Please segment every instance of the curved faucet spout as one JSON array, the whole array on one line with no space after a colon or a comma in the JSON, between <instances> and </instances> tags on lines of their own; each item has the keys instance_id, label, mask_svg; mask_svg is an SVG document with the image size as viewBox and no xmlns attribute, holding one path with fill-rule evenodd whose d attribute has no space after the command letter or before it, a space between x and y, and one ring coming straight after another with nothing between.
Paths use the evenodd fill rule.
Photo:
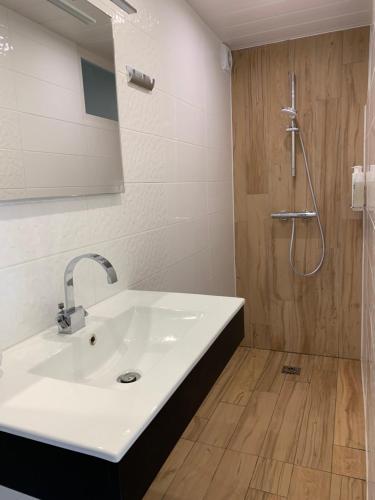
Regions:
<instances>
[{"instance_id":1,"label":"curved faucet spout","mask_svg":"<svg viewBox=\"0 0 375 500\"><path fill-rule=\"evenodd\" d=\"M102 256L98 254L91 253L87 253L80 256L76 257L69 262L66 268L64 275L65 303L65 307L67 311L75 308L74 289L73 273L77 263L83 259L89 259L93 260L99 264L106 271L107 275L107 280L110 285L118 281L117 275L115 270L111 263L107 259Z\"/></svg>"}]
</instances>

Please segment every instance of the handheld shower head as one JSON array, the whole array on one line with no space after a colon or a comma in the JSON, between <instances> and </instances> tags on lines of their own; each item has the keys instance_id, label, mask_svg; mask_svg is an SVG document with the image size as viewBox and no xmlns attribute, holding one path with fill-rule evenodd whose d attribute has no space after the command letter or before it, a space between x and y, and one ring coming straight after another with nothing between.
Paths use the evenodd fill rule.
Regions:
<instances>
[{"instance_id":1,"label":"handheld shower head","mask_svg":"<svg viewBox=\"0 0 375 500\"><path fill-rule=\"evenodd\" d=\"M297 115L297 111L294 108L290 107L285 107L281 109L281 112L288 114L288 115L291 119L295 119Z\"/></svg>"}]
</instances>

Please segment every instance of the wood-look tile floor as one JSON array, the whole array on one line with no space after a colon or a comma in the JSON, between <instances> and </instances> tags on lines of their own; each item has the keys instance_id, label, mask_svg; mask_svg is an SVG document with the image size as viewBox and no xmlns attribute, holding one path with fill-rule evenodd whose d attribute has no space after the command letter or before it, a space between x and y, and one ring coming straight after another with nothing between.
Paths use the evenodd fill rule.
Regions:
<instances>
[{"instance_id":1,"label":"wood-look tile floor","mask_svg":"<svg viewBox=\"0 0 375 500\"><path fill-rule=\"evenodd\" d=\"M167 460L144 497L147 500L365 500L365 455L364 422L360 365L359 361L278 352L239 347L233 356ZM301 375L288 375L280 373L283 365L301 366Z\"/></svg>"}]
</instances>

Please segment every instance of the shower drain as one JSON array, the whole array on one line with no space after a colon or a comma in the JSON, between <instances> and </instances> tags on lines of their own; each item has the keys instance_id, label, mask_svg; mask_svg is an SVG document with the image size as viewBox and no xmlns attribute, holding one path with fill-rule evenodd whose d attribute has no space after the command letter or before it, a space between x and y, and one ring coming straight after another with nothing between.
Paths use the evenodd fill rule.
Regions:
<instances>
[{"instance_id":1,"label":"shower drain","mask_svg":"<svg viewBox=\"0 0 375 500\"><path fill-rule=\"evenodd\" d=\"M296 375L300 375L301 371L301 369L300 367L290 366L283 366L282 371L282 373L287 374Z\"/></svg>"},{"instance_id":2,"label":"shower drain","mask_svg":"<svg viewBox=\"0 0 375 500\"><path fill-rule=\"evenodd\" d=\"M127 372L123 374L122 373L119 377L118 375L117 381L118 383L127 384L135 382L141 378L141 375L137 372Z\"/></svg>"}]
</instances>

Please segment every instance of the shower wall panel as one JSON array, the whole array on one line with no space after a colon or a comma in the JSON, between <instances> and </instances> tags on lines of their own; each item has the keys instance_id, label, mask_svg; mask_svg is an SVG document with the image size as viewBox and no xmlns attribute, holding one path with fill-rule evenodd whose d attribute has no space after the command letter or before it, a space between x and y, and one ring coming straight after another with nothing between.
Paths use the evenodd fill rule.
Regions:
<instances>
[{"instance_id":1,"label":"shower wall panel","mask_svg":"<svg viewBox=\"0 0 375 500\"><path fill-rule=\"evenodd\" d=\"M363 163L364 108L367 92L368 48L369 29L365 27L243 50L234 51L233 90L234 167L237 293L247 299L246 344L262 348L356 358L360 357L362 214L351 211L351 167ZM298 118L305 142L325 233L327 249L323 268L316 276L304 278L294 275L289 266L288 259L291 223L271 220L270 214L275 211L312 209L312 202L308 188L301 149L297 146L297 177L292 179L290 172L290 137L286 130L290 122L280 111L282 107L291 105L288 75L290 71L296 72ZM315 221L297 221L296 262L299 270L308 271L315 267L320 257L320 241L317 225Z\"/></svg>"}]
</instances>

